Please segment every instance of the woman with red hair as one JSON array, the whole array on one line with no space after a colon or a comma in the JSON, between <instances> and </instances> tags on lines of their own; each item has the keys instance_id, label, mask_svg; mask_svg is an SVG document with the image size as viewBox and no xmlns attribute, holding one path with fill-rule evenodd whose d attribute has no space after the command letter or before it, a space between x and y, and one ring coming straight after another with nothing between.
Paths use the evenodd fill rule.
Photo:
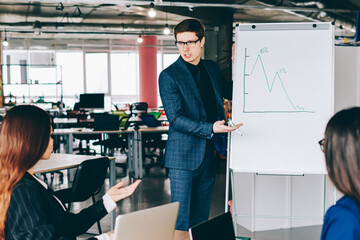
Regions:
<instances>
[{"instance_id":1,"label":"woman with red hair","mask_svg":"<svg viewBox=\"0 0 360 240\"><path fill-rule=\"evenodd\" d=\"M121 182L109 189L102 199L77 214L67 213L63 204L53 194L46 184L32 174L34 166L40 159L49 159L53 148L53 141L51 137L51 118L44 110L32 105L13 106L8 112L3 119L0 129L0 230L0 239L75 239L79 235L84 233L95 223L116 207L116 202L131 195L135 190L140 180L127 187L122 188L123 183ZM109 234L102 234L96 238L103 239L109 239Z\"/></svg>"}]
</instances>

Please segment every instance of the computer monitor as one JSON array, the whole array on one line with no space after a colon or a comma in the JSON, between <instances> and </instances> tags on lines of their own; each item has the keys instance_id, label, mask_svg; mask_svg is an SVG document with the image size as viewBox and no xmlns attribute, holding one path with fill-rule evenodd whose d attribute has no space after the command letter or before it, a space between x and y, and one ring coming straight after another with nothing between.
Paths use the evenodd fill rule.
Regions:
<instances>
[{"instance_id":1,"label":"computer monitor","mask_svg":"<svg viewBox=\"0 0 360 240\"><path fill-rule=\"evenodd\" d=\"M80 106L81 108L90 109L104 109L104 93L86 93L84 94L80 94Z\"/></svg>"}]
</instances>

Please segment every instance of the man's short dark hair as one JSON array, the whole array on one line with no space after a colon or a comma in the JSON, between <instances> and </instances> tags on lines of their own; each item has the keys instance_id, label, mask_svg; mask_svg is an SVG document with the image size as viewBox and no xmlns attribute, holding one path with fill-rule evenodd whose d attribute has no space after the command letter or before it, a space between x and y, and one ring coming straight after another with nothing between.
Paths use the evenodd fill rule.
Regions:
<instances>
[{"instance_id":1,"label":"man's short dark hair","mask_svg":"<svg viewBox=\"0 0 360 240\"><path fill-rule=\"evenodd\" d=\"M205 27L201 21L194 19L186 19L181 22L174 27L174 32L175 40L178 33L187 32L194 32L198 38L199 39L201 40L204 36L205 32Z\"/></svg>"}]
</instances>

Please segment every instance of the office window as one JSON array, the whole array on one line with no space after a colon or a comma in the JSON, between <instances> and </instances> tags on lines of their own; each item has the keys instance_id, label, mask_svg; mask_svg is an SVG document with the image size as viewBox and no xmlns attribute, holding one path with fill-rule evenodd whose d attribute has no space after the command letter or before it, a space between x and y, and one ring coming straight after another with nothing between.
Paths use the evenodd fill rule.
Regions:
<instances>
[{"instance_id":1,"label":"office window","mask_svg":"<svg viewBox=\"0 0 360 240\"><path fill-rule=\"evenodd\" d=\"M57 79L56 69L55 65L54 67L36 66L32 66L30 65L28 69L30 83L36 84L41 83L56 83Z\"/></svg>"},{"instance_id":2,"label":"office window","mask_svg":"<svg viewBox=\"0 0 360 240\"><path fill-rule=\"evenodd\" d=\"M25 61L27 60L27 51L8 51L4 50L2 57L3 62L2 69L2 78L4 86L3 87L3 93L5 98L5 102L8 102L10 98L10 95L17 97L17 99L11 98L12 101L16 100L18 102L22 102L24 99L19 100L24 96L28 96L28 90L27 86L20 85L21 81L21 69L19 65L20 64L20 60ZM18 85L6 85L8 84L20 84ZM9 66L4 64L11 64ZM28 101L28 99L25 100Z\"/></svg>"},{"instance_id":3,"label":"office window","mask_svg":"<svg viewBox=\"0 0 360 240\"><path fill-rule=\"evenodd\" d=\"M160 74L162 70L163 70L169 66L173 63L178 59L179 55L178 53L157 53L157 76L158 78Z\"/></svg>"},{"instance_id":4,"label":"office window","mask_svg":"<svg viewBox=\"0 0 360 240\"><path fill-rule=\"evenodd\" d=\"M166 53L168 54L163 54L163 69L167 68L169 66L173 63L178 59L179 55L178 53Z\"/></svg>"},{"instance_id":5,"label":"office window","mask_svg":"<svg viewBox=\"0 0 360 240\"><path fill-rule=\"evenodd\" d=\"M79 94L84 92L84 85L83 80L84 82L83 67L83 55L82 51L76 52L69 51L71 52L57 52L56 57L56 62L59 68L58 71L59 74L62 73L63 92L63 96L74 97Z\"/></svg>"},{"instance_id":6,"label":"office window","mask_svg":"<svg viewBox=\"0 0 360 240\"><path fill-rule=\"evenodd\" d=\"M163 54L158 52L157 55L157 79L158 79L160 74L163 69Z\"/></svg>"},{"instance_id":7,"label":"office window","mask_svg":"<svg viewBox=\"0 0 360 240\"><path fill-rule=\"evenodd\" d=\"M88 93L108 93L108 57L107 53L86 53L85 56L85 63L86 83L86 87L85 91Z\"/></svg>"},{"instance_id":8,"label":"office window","mask_svg":"<svg viewBox=\"0 0 360 240\"><path fill-rule=\"evenodd\" d=\"M15 99L17 103L44 102L52 102L60 100L61 92L61 86L56 84L58 81L56 73L56 68L53 64L54 58L54 51L9 51L4 52L5 62L9 64L4 66L4 88L5 102L10 99L9 96L12 95Z\"/></svg>"},{"instance_id":9,"label":"office window","mask_svg":"<svg viewBox=\"0 0 360 240\"><path fill-rule=\"evenodd\" d=\"M169 66L173 63L178 59L179 55L178 53L158 53L157 56L157 76L159 77L160 74L162 70L163 70ZM158 86L158 106L162 106L162 102L160 97L159 88Z\"/></svg>"},{"instance_id":10,"label":"office window","mask_svg":"<svg viewBox=\"0 0 360 240\"><path fill-rule=\"evenodd\" d=\"M137 65L137 58L135 53L127 52L129 53L111 53L111 95L136 95L137 93L138 80Z\"/></svg>"}]
</instances>

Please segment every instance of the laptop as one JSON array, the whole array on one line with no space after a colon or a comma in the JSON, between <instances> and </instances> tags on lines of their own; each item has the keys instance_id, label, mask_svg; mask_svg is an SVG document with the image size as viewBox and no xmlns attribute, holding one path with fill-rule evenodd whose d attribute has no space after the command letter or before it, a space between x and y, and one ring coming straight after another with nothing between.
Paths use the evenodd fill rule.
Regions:
<instances>
[{"instance_id":1,"label":"laptop","mask_svg":"<svg viewBox=\"0 0 360 240\"><path fill-rule=\"evenodd\" d=\"M119 215L116 219L114 235L114 240L172 240L173 238L178 212L179 206L179 202L172 203L130 213L129 214Z\"/></svg>"},{"instance_id":2,"label":"laptop","mask_svg":"<svg viewBox=\"0 0 360 240\"><path fill-rule=\"evenodd\" d=\"M190 239L193 240L228 240L243 239L250 240L250 238L244 237L235 237L235 235L233 223L231 213L227 212L207 221L194 226L189 229Z\"/></svg>"},{"instance_id":3,"label":"laptop","mask_svg":"<svg viewBox=\"0 0 360 240\"><path fill-rule=\"evenodd\" d=\"M161 126L161 124L155 117L155 116L148 114L144 115L139 115L139 117L146 126L151 127L156 127Z\"/></svg>"}]
</instances>

